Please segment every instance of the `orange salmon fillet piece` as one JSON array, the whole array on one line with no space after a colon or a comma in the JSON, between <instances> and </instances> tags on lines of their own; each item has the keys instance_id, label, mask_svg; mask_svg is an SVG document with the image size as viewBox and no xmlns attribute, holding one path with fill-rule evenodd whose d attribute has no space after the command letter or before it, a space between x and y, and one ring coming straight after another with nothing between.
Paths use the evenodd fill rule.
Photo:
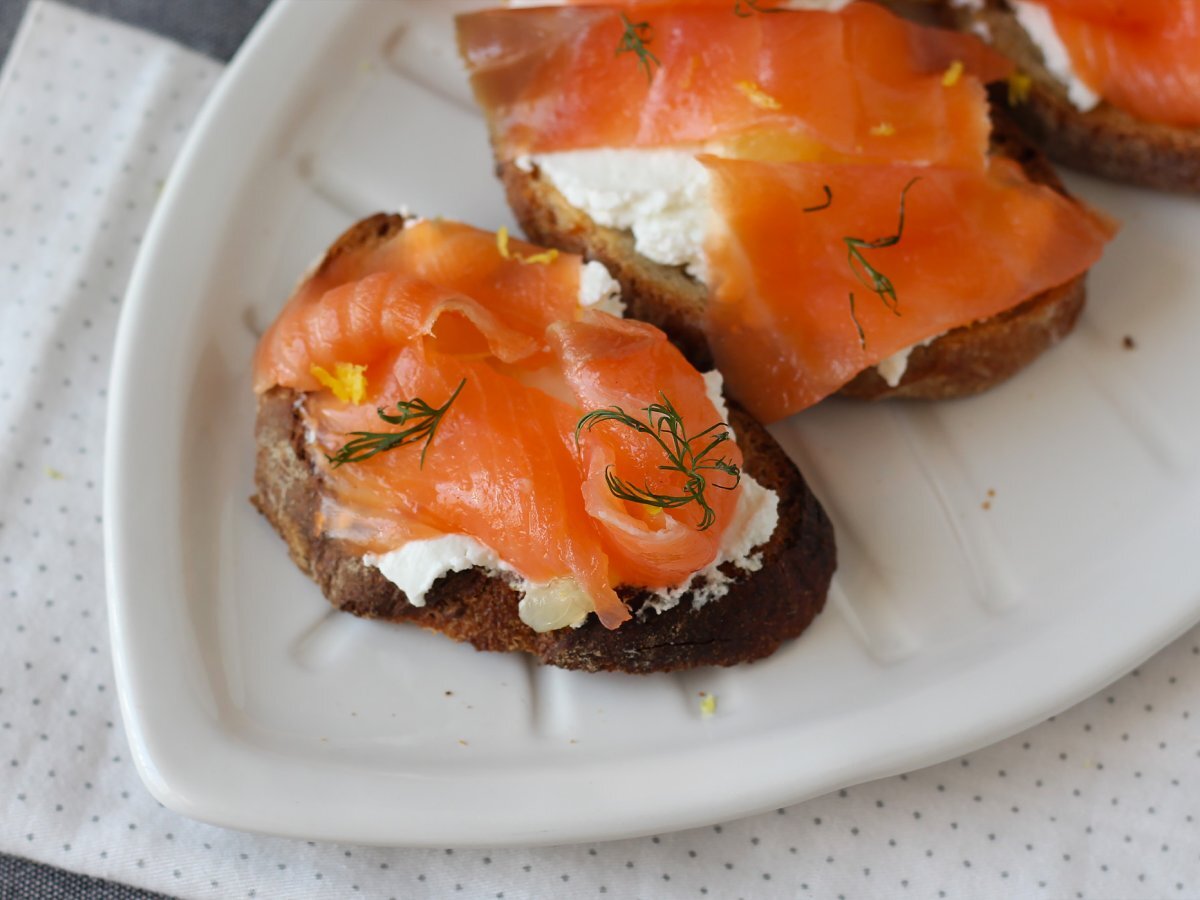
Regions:
<instances>
[{"instance_id":1,"label":"orange salmon fillet piece","mask_svg":"<svg viewBox=\"0 0 1200 900\"><path fill-rule=\"evenodd\" d=\"M811 405L838 389L863 369L932 336L995 315L1090 268L1115 230L1110 222L1043 186L1030 183L1014 162L997 157L987 172L919 166L869 166L775 163L701 157L713 179L713 201L724 227L711 239L708 252L713 270L719 273L705 329L733 394L760 420L770 422ZM885 278L892 291L877 290L872 270ZM820 210L797 214L797 210L819 206L828 187L830 200ZM884 247L899 232L901 195L905 197L902 236Z\"/></svg>"},{"instance_id":2,"label":"orange salmon fillet piece","mask_svg":"<svg viewBox=\"0 0 1200 900\"><path fill-rule=\"evenodd\" d=\"M781 145L810 157L834 160L847 156L978 166L987 146L989 128L982 84L1008 75L1012 64L970 35L913 25L870 3L854 4L839 13L792 11L743 18L733 15L732 2L697 6L642 4L632 8L589 6L485 11L458 17L458 37L478 102L488 111L501 156L596 147L645 147L723 143L743 154ZM633 19L647 24L645 46L656 61L643 67L634 53L614 54ZM955 63L962 73L949 89L942 79Z\"/></svg>"}]
</instances>

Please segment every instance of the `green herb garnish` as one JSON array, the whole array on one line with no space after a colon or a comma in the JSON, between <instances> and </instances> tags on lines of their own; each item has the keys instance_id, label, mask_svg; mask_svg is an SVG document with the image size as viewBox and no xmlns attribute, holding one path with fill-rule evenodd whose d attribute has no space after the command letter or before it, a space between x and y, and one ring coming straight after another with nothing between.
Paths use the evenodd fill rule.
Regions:
<instances>
[{"instance_id":1,"label":"green herb garnish","mask_svg":"<svg viewBox=\"0 0 1200 900\"><path fill-rule=\"evenodd\" d=\"M897 316L901 315L894 286L888 277L872 266L863 254L863 250L884 248L896 245L902 238L904 228L906 196L909 190L920 178L915 176L902 189L899 206L899 219L896 234L871 241L850 237L842 238L848 249L848 260L851 270L858 280L877 294L885 307ZM859 334L861 347L866 348L866 336L856 316L854 292L850 292L850 313Z\"/></svg>"},{"instance_id":2,"label":"green herb garnish","mask_svg":"<svg viewBox=\"0 0 1200 900\"><path fill-rule=\"evenodd\" d=\"M623 53L630 52L635 54L646 73L648 81L652 81L653 75L651 63L661 66L661 62L647 46L652 41L652 28L649 22L632 23L625 14L621 13L621 19L624 24L624 31L618 44L615 55L619 56Z\"/></svg>"},{"instance_id":3,"label":"green herb garnish","mask_svg":"<svg viewBox=\"0 0 1200 900\"><path fill-rule=\"evenodd\" d=\"M822 188L825 195L825 201L821 204L809 207L803 208L801 212L809 213L821 211L830 207L832 203L832 193L831 188L827 185L823 185Z\"/></svg>"},{"instance_id":4,"label":"green herb garnish","mask_svg":"<svg viewBox=\"0 0 1200 900\"><path fill-rule=\"evenodd\" d=\"M641 487L632 485L615 474L611 465L605 471L606 484L612 494L619 499L661 509L675 509L695 502L703 510L698 529L706 530L715 522L716 516L705 496L706 489L733 490L740 483L740 469L725 458L711 458L713 450L731 438L728 425L720 421L690 438L679 414L665 395L660 393L662 403L654 403L645 408L646 421L642 421L616 406L587 413L577 423L575 435L578 444L580 431L604 422L614 422L649 436L660 445L669 463L657 467L661 470L684 475L685 481L681 495L656 492L647 482ZM733 478L733 484L710 483L703 472L718 471Z\"/></svg>"},{"instance_id":5,"label":"green herb garnish","mask_svg":"<svg viewBox=\"0 0 1200 900\"><path fill-rule=\"evenodd\" d=\"M398 432L377 433L361 431L349 434L355 439L348 442L334 455L325 455L335 469L343 464L362 461L388 450L424 441L419 463L422 468L431 442L446 412L462 390L466 382L464 378L443 406L434 408L421 398L397 402L398 415L389 415L381 408L377 408L377 414L384 421L390 424L403 426L415 423Z\"/></svg>"},{"instance_id":6,"label":"green herb garnish","mask_svg":"<svg viewBox=\"0 0 1200 900\"><path fill-rule=\"evenodd\" d=\"M735 15L744 18L749 18L754 12L763 13L777 13L786 11L780 7L773 7L763 8L758 5L761 0L735 0L733 10Z\"/></svg>"}]
</instances>

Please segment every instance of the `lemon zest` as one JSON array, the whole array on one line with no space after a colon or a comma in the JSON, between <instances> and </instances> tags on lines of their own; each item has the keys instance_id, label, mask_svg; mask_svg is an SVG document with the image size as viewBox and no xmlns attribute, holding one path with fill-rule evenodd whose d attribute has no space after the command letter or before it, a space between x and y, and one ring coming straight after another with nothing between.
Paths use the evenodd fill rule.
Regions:
<instances>
[{"instance_id":1,"label":"lemon zest","mask_svg":"<svg viewBox=\"0 0 1200 900\"><path fill-rule=\"evenodd\" d=\"M737 81L735 87L757 107L770 110L778 110L782 108L782 104L778 100L767 93L756 83L751 81Z\"/></svg>"},{"instance_id":2,"label":"lemon zest","mask_svg":"<svg viewBox=\"0 0 1200 900\"><path fill-rule=\"evenodd\" d=\"M365 397L367 382L365 375L366 366L342 362L337 362L334 367L334 373L330 374L327 370L318 365L312 365L309 373L325 387L332 391L338 400L358 405L362 403Z\"/></svg>"},{"instance_id":3,"label":"lemon zest","mask_svg":"<svg viewBox=\"0 0 1200 900\"><path fill-rule=\"evenodd\" d=\"M555 248L527 256L523 256L510 250L508 228L502 226L496 231L497 249L501 257L506 260L515 260L523 264L549 264L556 260L559 254Z\"/></svg>"},{"instance_id":4,"label":"lemon zest","mask_svg":"<svg viewBox=\"0 0 1200 900\"><path fill-rule=\"evenodd\" d=\"M895 126L888 122L882 122L870 128L870 134L879 137L885 137L894 135L896 131Z\"/></svg>"},{"instance_id":5,"label":"lemon zest","mask_svg":"<svg viewBox=\"0 0 1200 900\"><path fill-rule=\"evenodd\" d=\"M549 264L556 260L559 254L556 249L550 249L543 252L525 257L517 256L517 259L524 264Z\"/></svg>"},{"instance_id":6,"label":"lemon zest","mask_svg":"<svg viewBox=\"0 0 1200 900\"><path fill-rule=\"evenodd\" d=\"M1028 100L1032 85L1032 77L1018 71L1012 73L1007 79L1007 99L1010 106L1020 105Z\"/></svg>"},{"instance_id":7,"label":"lemon zest","mask_svg":"<svg viewBox=\"0 0 1200 900\"><path fill-rule=\"evenodd\" d=\"M717 697L713 694L705 693L701 698L699 705L701 716L705 718L711 717L715 714L717 706Z\"/></svg>"},{"instance_id":8,"label":"lemon zest","mask_svg":"<svg viewBox=\"0 0 1200 900\"><path fill-rule=\"evenodd\" d=\"M954 60L949 66L942 76L941 82L944 87L951 87L958 83L964 70L964 66L961 60Z\"/></svg>"}]
</instances>

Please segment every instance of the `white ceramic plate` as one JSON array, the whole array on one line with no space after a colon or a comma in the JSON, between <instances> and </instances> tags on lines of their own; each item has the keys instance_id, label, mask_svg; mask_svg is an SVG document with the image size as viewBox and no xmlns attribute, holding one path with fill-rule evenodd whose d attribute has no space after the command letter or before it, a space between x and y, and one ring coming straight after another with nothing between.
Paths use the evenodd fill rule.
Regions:
<instances>
[{"instance_id":1,"label":"white ceramic plate","mask_svg":"<svg viewBox=\"0 0 1200 900\"><path fill-rule=\"evenodd\" d=\"M481 124L456 61L447 2L278 3L263 20L211 99L170 179L132 280L116 349L107 448L106 510L110 616L118 681L129 738L144 782L167 807L215 824L315 839L411 845L526 844L594 840L683 828L788 804L851 783L922 766L997 740L1077 701L1126 671L1200 618L1200 423L1193 370L1200 325L1200 203L1072 178L1075 189L1125 220L1125 228L1095 272L1088 314L1073 337L1010 383L978 399L934 405L823 405L773 429L815 485L837 526L840 566L828 609L802 638L758 665L657 677L588 675L538 668L515 656L484 654L415 629L371 623L336 613L288 560L283 543L251 508L253 327L272 318L299 273L352 220L378 209L408 208L496 227L508 221ZM717 716L701 718L697 692L717 694Z\"/></svg>"}]
</instances>

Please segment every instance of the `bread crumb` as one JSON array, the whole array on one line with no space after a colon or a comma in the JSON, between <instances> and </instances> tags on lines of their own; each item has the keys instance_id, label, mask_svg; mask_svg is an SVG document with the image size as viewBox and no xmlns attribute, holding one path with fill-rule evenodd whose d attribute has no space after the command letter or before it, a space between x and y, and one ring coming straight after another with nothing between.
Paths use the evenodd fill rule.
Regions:
<instances>
[{"instance_id":1,"label":"bread crumb","mask_svg":"<svg viewBox=\"0 0 1200 900\"><path fill-rule=\"evenodd\" d=\"M699 703L701 716L705 718L711 717L715 714L717 705L717 699L714 694L702 694L702 698Z\"/></svg>"},{"instance_id":2,"label":"bread crumb","mask_svg":"<svg viewBox=\"0 0 1200 900\"><path fill-rule=\"evenodd\" d=\"M984 510L991 510L991 502L986 500L982 502L981 507Z\"/></svg>"},{"instance_id":3,"label":"bread crumb","mask_svg":"<svg viewBox=\"0 0 1200 900\"><path fill-rule=\"evenodd\" d=\"M1122 342L1122 346L1127 350L1132 350L1136 348L1136 343L1133 337L1129 335L1124 335Z\"/></svg>"},{"instance_id":4,"label":"bread crumb","mask_svg":"<svg viewBox=\"0 0 1200 900\"><path fill-rule=\"evenodd\" d=\"M996 491L990 487L987 491L987 496L990 498L994 498L996 495Z\"/></svg>"},{"instance_id":5,"label":"bread crumb","mask_svg":"<svg viewBox=\"0 0 1200 900\"><path fill-rule=\"evenodd\" d=\"M453 696L453 691L449 690L444 691L444 695L448 697Z\"/></svg>"},{"instance_id":6,"label":"bread crumb","mask_svg":"<svg viewBox=\"0 0 1200 900\"><path fill-rule=\"evenodd\" d=\"M459 738L458 743L458 744L462 746L468 746L468 742L466 740L460 739Z\"/></svg>"},{"instance_id":7,"label":"bread crumb","mask_svg":"<svg viewBox=\"0 0 1200 900\"><path fill-rule=\"evenodd\" d=\"M60 471L52 467L46 467L46 475L53 480L64 480L66 476Z\"/></svg>"}]
</instances>

